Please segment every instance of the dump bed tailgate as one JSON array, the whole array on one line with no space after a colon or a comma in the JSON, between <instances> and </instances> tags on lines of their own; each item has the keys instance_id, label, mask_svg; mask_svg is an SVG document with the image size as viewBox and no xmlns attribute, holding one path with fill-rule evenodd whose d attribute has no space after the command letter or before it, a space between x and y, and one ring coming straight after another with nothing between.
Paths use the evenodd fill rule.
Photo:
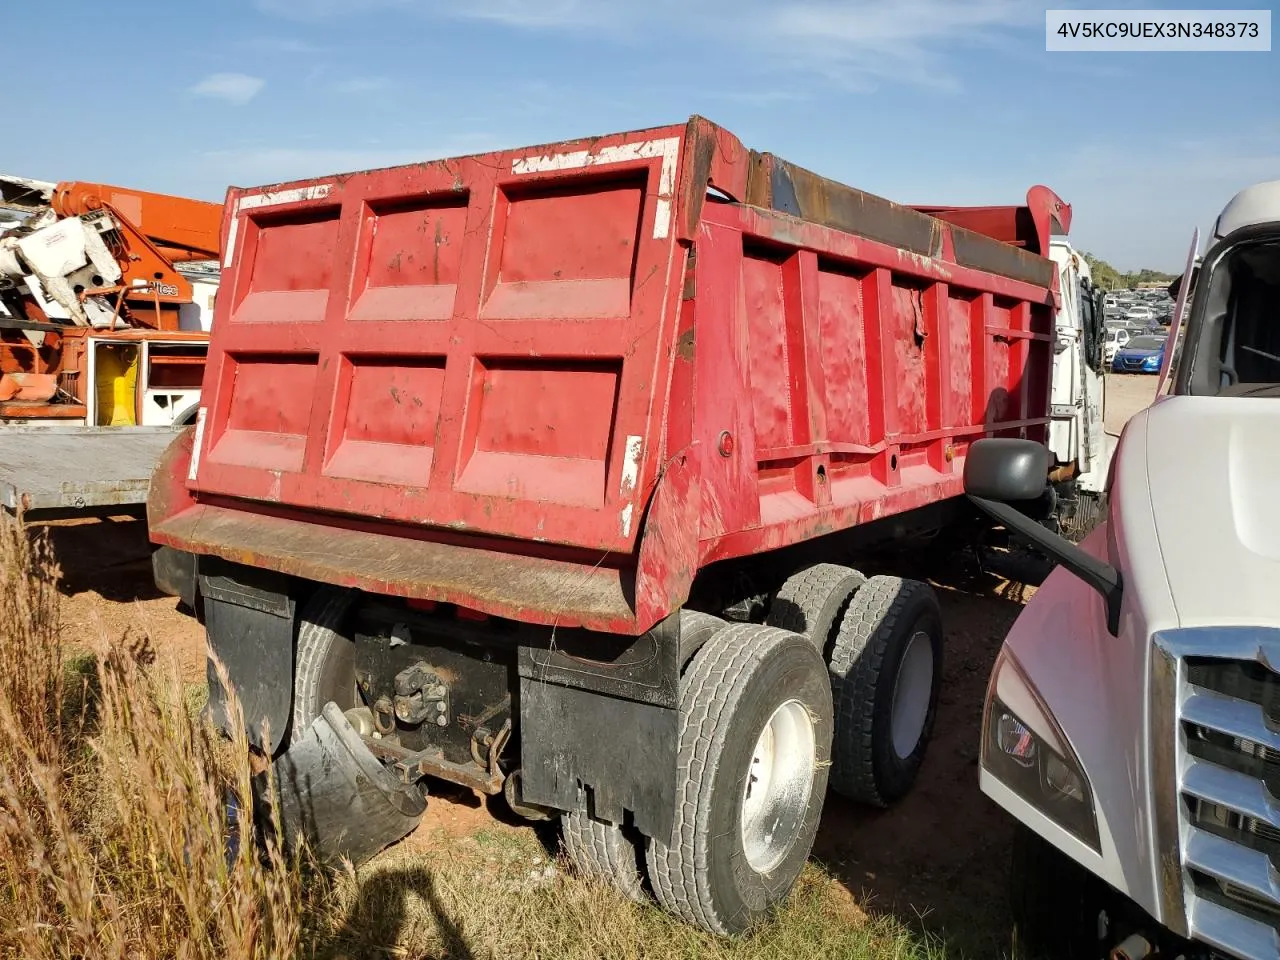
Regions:
<instances>
[{"instance_id":1,"label":"dump bed tailgate","mask_svg":"<svg viewBox=\"0 0 1280 960\"><path fill-rule=\"evenodd\" d=\"M646 489L654 478L684 253L673 223L685 125L578 142L400 167L229 194L224 231L224 273L188 485L202 496L212 495L608 551L633 549Z\"/></svg>"}]
</instances>

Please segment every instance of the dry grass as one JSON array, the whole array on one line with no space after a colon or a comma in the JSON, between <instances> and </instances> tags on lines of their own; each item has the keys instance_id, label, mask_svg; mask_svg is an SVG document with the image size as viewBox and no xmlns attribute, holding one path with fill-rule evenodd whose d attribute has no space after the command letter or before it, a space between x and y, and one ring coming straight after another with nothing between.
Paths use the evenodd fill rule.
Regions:
<instances>
[{"instance_id":1,"label":"dry grass","mask_svg":"<svg viewBox=\"0 0 1280 960\"><path fill-rule=\"evenodd\" d=\"M238 810L251 810L248 750L242 729L228 741L196 720L198 695L156 660L146 637L127 635L69 663L59 637L57 573L43 540L29 540L12 523L0 525L0 957L250 960L254 958L503 958L753 960L774 957L909 960L941 957L941 951L888 918L868 919L840 892L839 884L811 865L777 920L743 941L722 941L681 925L655 908L633 906L604 887L572 879L531 830L493 829L462 839L439 836L422 852L421 838L337 879L305 871L271 847L262 852L245 843L229 854L228 831L248 832L249 824L226 814L226 797L233 796Z\"/></svg>"},{"instance_id":2,"label":"dry grass","mask_svg":"<svg viewBox=\"0 0 1280 960\"><path fill-rule=\"evenodd\" d=\"M249 830L248 816L227 818L226 797L235 796L238 810L252 811L247 749L242 729L227 746L188 711L177 677L142 666L150 658L146 642L126 637L76 665L66 663L58 629L57 572L43 540L29 540L13 522L0 528L0 955L39 958L262 958L294 955L302 934L299 872L272 846L261 852L247 844L228 854L228 831Z\"/></svg>"},{"instance_id":3,"label":"dry grass","mask_svg":"<svg viewBox=\"0 0 1280 960\"><path fill-rule=\"evenodd\" d=\"M577 880L550 859L544 847L531 832L494 829L465 838L435 837L430 852L391 852L342 885L329 904L330 924L320 956L331 959L363 957L465 960L556 958L566 960L771 960L778 958L828 960L942 960L942 949L915 936L889 917L868 918L849 905L837 882L810 864L790 900L774 921L749 937L734 942L710 936L676 921L654 907L636 906L605 887Z\"/></svg>"}]
</instances>

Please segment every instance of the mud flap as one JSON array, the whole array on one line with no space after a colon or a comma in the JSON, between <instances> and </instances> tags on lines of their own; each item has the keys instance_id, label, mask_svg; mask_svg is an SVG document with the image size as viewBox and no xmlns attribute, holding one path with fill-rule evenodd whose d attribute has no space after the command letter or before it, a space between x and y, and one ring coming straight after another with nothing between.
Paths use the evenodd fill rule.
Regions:
<instances>
[{"instance_id":1,"label":"mud flap","mask_svg":"<svg viewBox=\"0 0 1280 960\"><path fill-rule=\"evenodd\" d=\"M592 816L613 823L622 823L628 811L642 834L669 841L676 809L680 632L678 615L672 615L639 637L611 638L576 630L557 630L554 648L522 645L519 652L521 755L521 790L525 802L560 810L586 809L588 788Z\"/></svg>"},{"instance_id":2,"label":"mud flap","mask_svg":"<svg viewBox=\"0 0 1280 960\"><path fill-rule=\"evenodd\" d=\"M357 866L414 830L426 809L426 797L420 785L406 785L376 759L336 704L330 701L305 734L273 763L284 845L292 851L302 841L320 861L333 864L345 858ZM260 797L266 785L265 776L257 782Z\"/></svg>"}]
</instances>

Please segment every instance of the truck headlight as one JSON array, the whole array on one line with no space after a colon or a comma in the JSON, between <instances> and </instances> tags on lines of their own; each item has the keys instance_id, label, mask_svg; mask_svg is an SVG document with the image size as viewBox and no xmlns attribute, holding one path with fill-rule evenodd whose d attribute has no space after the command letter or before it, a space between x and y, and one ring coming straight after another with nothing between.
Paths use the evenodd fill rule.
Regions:
<instances>
[{"instance_id":1,"label":"truck headlight","mask_svg":"<svg viewBox=\"0 0 1280 960\"><path fill-rule=\"evenodd\" d=\"M992 775L1058 825L1095 850L1101 849L1091 788L1080 764L1066 738L1010 653L1003 649L995 665L988 694L982 734L981 765Z\"/></svg>"}]
</instances>

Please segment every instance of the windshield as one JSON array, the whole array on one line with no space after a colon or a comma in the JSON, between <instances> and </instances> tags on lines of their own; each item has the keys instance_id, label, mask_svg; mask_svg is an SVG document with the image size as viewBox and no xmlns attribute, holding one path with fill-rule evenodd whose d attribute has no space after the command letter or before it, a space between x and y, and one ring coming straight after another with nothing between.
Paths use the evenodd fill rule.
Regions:
<instances>
[{"instance_id":1,"label":"windshield","mask_svg":"<svg viewBox=\"0 0 1280 960\"><path fill-rule=\"evenodd\" d=\"M1280 241L1273 237L1255 241L1242 241L1228 248L1209 264L1209 277L1201 276L1188 341L1192 346L1191 369L1179 377L1181 391L1197 395L1280 395Z\"/></svg>"},{"instance_id":2,"label":"windshield","mask_svg":"<svg viewBox=\"0 0 1280 960\"><path fill-rule=\"evenodd\" d=\"M1151 336L1141 336L1130 339L1126 345L1125 350L1157 350L1162 347L1165 339Z\"/></svg>"}]
</instances>

